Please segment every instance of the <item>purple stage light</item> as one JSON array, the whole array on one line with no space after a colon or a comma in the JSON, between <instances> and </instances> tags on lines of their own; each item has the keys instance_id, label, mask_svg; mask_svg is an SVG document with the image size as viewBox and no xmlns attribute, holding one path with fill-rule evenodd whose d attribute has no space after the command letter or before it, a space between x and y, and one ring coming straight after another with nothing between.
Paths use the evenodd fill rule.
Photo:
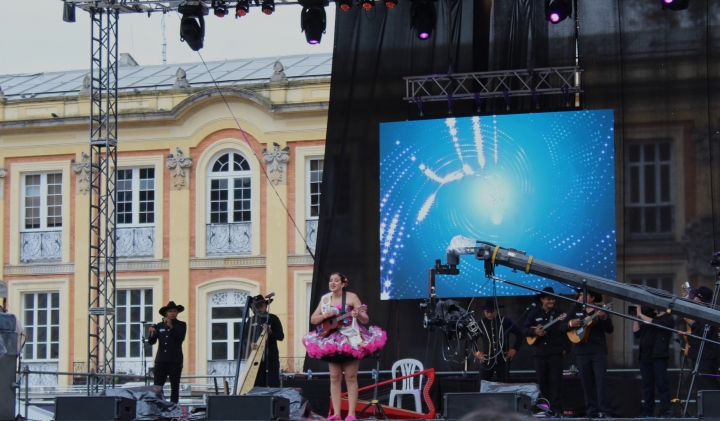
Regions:
<instances>
[{"instance_id":1,"label":"purple stage light","mask_svg":"<svg viewBox=\"0 0 720 421\"><path fill-rule=\"evenodd\" d=\"M558 23L560 20L560 15L557 13L551 13L550 17L550 21L553 23Z\"/></svg>"},{"instance_id":2,"label":"purple stage light","mask_svg":"<svg viewBox=\"0 0 720 421\"><path fill-rule=\"evenodd\" d=\"M421 32L423 33L419 33L418 37L421 39L427 39L429 37L429 33L425 32Z\"/></svg>"},{"instance_id":3,"label":"purple stage light","mask_svg":"<svg viewBox=\"0 0 720 421\"><path fill-rule=\"evenodd\" d=\"M308 43L311 44L318 44L319 41L317 40L309 40Z\"/></svg>"},{"instance_id":4,"label":"purple stage light","mask_svg":"<svg viewBox=\"0 0 720 421\"><path fill-rule=\"evenodd\" d=\"M665 4L669 4L673 3L674 0L663 0Z\"/></svg>"}]
</instances>

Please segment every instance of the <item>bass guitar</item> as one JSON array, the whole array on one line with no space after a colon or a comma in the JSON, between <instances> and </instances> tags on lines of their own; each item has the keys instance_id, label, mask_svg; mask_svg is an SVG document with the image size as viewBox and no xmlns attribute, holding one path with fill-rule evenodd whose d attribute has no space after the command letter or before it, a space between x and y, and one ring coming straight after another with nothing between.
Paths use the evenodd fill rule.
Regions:
<instances>
[{"instance_id":1,"label":"bass guitar","mask_svg":"<svg viewBox=\"0 0 720 421\"><path fill-rule=\"evenodd\" d=\"M322 322L321 324L315 325L319 336L326 337L334 331L338 329L340 322L346 318L350 317L352 313L351 312L347 312L342 314L330 317ZM367 306L363 304L355 310L361 312L367 312Z\"/></svg>"},{"instance_id":2,"label":"bass guitar","mask_svg":"<svg viewBox=\"0 0 720 421\"><path fill-rule=\"evenodd\" d=\"M689 299L690 294L691 290L689 282L685 282L682 286L683 295L681 296L685 299ZM689 350L690 346L689 341L686 337L684 337L685 345L684 350L685 356L689 356ZM693 333L690 324L686 322L686 332L689 334Z\"/></svg>"},{"instance_id":3,"label":"bass guitar","mask_svg":"<svg viewBox=\"0 0 720 421\"><path fill-rule=\"evenodd\" d=\"M598 313L597 310L593 315L585 317L582 321L580 326L575 328L571 328L567 333L568 338L575 344L579 343L583 343L587 341L589 337L590 332L592 329L592 327L597 323ZM602 310L611 309L613 305L613 302L609 302L602 307Z\"/></svg>"},{"instance_id":4,"label":"bass guitar","mask_svg":"<svg viewBox=\"0 0 720 421\"><path fill-rule=\"evenodd\" d=\"M558 322L564 320L568 314L564 313L559 316L559 317L555 319L551 319L547 325L543 326L542 325L542 329L546 331L552 326ZM534 336L530 336L526 337L526 340L529 345L534 345L539 337L539 336L535 335ZM539 326L530 326L533 330Z\"/></svg>"}]
</instances>

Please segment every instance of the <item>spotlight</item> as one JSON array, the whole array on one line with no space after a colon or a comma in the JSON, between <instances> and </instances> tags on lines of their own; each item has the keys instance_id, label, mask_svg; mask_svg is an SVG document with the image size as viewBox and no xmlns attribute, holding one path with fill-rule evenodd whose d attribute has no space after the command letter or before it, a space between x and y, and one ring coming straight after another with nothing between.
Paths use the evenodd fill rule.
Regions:
<instances>
[{"instance_id":1,"label":"spotlight","mask_svg":"<svg viewBox=\"0 0 720 421\"><path fill-rule=\"evenodd\" d=\"M545 9L546 19L552 23L552 24L556 24L564 20L569 17L572 13L572 7L571 0L546 0Z\"/></svg>"},{"instance_id":2,"label":"spotlight","mask_svg":"<svg viewBox=\"0 0 720 421\"><path fill-rule=\"evenodd\" d=\"M187 42L188 46L194 51L197 51L203 48L203 43L205 32L205 28L204 15L208 15L208 9L201 4L196 5L182 5L178 7L178 12L182 14L180 29L180 33L181 41Z\"/></svg>"},{"instance_id":3,"label":"spotlight","mask_svg":"<svg viewBox=\"0 0 720 421\"><path fill-rule=\"evenodd\" d=\"M75 3L69 3L66 1L64 1L63 8L63 21L65 22L72 23L76 22L75 13Z\"/></svg>"},{"instance_id":4,"label":"spotlight","mask_svg":"<svg viewBox=\"0 0 720 421\"><path fill-rule=\"evenodd\" d=\"M662 6L662 10L670 10L675 11L684 10L689 7L689 0L661 0Z\"/></svg>"},{"instance_id":5,"label":"spotlight","mask_svg":"<svg viewBox=\"0 0 720 421\"><path fill-rule=\"evenodd\" d=\"M236 7L236 18L244 16L248 14L249 12L249 0L238 0Z\"/></svg>"},{"instance_id":6,"label":"spotlight","mask_svg":"<svg viewBox=\"0 0 720 421\"><path fill-rule=\"evenodd\" d=\"M222 1L221 1L214 5L214 13L216 17L222 18L229 14L226 4Z\"/></svg>"},{"instance_id":7,"label":"spotlight","mask_svg":"<svg viewBox=\"0 0 720 421\"><path fill-rule=\"evenodd\" d=\"M352 0L338 0L338 4L340 9L345 12L349 11L349 10L352 6Z\"/></svg>"},{"instance_id":8,"label":"spotlight","mask_svg":"<svg viewBox=\"0 0 720 421\"><path fill-rule=\"evenodd\" d=\"M319 44L326 27L326 15L324 7L321 5L314 5L310 6L305 6L301 13L301 28L305 33L306 39L309 44Z\"/></svg>"},{"instance_id":9,"label":"spotlight","mask_svg":"<svg viewBox=\"0 0 720 421\"><path fill-rule=\"evenodd\" d=\"M271 15L274 12L275 8L275 4L274 0L263 0L261 8L262 12L267 15Z\"/></svg>"},{"instance_id":10,"label":"spotlight","mask_svg":"<svg viewBox=\"0 0 720 421\"><path fill-rule=\"evenodd\" d=\"M397 6L398 1L396 0L385 0L385 5L388 9L392 9L396 6Z\"/></svg>"},{"instance_id":11,"label":"spotlight","mask_svg":"<svg viewBox=\"0 0 720 421\"><path fill-rule=\"evenodd\" d=\"M424 0L414 1L411 7L411 26L415 29L418 39L425 40L430 38L435 28L436 18L436 11L434 3L432 1Z\"/></svg>"},{"instance_id":12,"label":"spotlight","mask_svg":"<svg viewBox=\"0 0 720 421\"><path fill-rule=\"evenodd\" d=\"M374 7L375 1L376 0L361 0L360 3L361 7L366 10L368 11L372 9Z\"/></svg>"}]
</instances>

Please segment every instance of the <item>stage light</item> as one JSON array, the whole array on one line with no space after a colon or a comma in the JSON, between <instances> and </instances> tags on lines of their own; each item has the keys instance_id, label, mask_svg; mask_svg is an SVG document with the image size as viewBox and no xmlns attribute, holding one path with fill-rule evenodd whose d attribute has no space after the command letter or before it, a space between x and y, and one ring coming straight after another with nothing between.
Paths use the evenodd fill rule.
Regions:
<instances>
[{"instance_id":1,"label":"stage light","mask_svg":"<svg viewBox=\"0 0 720 421\"><path fill-rule=\"evenodd\" d=\"M63 8L63 21L65 22L72 23L76 22L75 13L75 3L69 3L66 1L64 1Z\"/></svg>"},{"instance_id":2,"label":"stage light","mask_svg":"<svg viewBox=\"0 0 720 421\"><path fill-rule=\"evenodd\" d=\"M249 12L249 0L238 0L236 7L236 18L244 16L248 14Z\"/></svg>"},{"instance_id":3,"label":"stage light","mask_svg":"<svg viewBox=\"0 0 720 421\"><path fill-rule=\"evenodd\" d=\"M389 9L393 9L396 5L397 7L397 0L385 0L385 6Z\"/></svg>"},{"instance_id":4,"label":"stage light","mask_svg":"<svg viewBox=\"0 0 720 421\"><path fill-rule=\"evenodd\" d=\"M546 19L552 23L552 24L556 24L564 20L569 17L572 13L572 7L571 0L546 0L545 11L546 15Z\"/></svg>"},{"instance_id":5,"label":"stage light","mask_svg":"<svg viewBox=\"0 0 720 421\"><path fill-rule=\"evenodd\" d=\"M361 0L360 3L361 7L366 10L368 11L372 9L374 7L375 1L376 0Z\"/></svg>"},{"instance_id":6,"label":"stage light","mask_svg":"<svg viewBox=\"0 0 720 421\"><path fill-rule=\"evenodd\" d=\"M352 6L352 0L339 0L338 3L340 9L345 12L349 11L349 10Z\"/></svg>"},{"instance_id":7,"label":"stage light","mask_svg":"<svg viewBox=\"0 0 720 421\"><path fill-rule=\"evenodd\" d=\"M196 5L183 5L178 7L178 12L182 14L180 29L180 35L181 41L187 42L188 46L194 51L197 51L203 48L203 44L205 32L205 28L204 15L208 15L208 9L201 4Z\"/></svg>"},{"instance_id":8,"label":"stage light","mask_svg":"<svg viewBox=\"0 0 720 421\"><path fill-rule=\"evenodd\" d=\"M263 0L261 8L262 12L267 15L271 15L275 10L275 4L274 0Z\"/></svg>"},{"instance_id":9,"label":"stage light","mask_svg":"<svg viewBox=\"0 0 720 421\"><path fill-rule=\"evenodd\" d=\"M326 15L324 7L321 5L313 5L311 6L305 6L301 13L301 28L303 32L305 32L306 39L309 44L319 44L326 27Z\"/></svg>"},{"instance_id":10,"label":"stage light","mask_svg":"<svg viewBox=\"0 0 720 421\"><path fill-rule=\"evenodd\" d=\"M661 0L662 6L662 10L670 10L675 11L684 10L689 7L689 0Z\"/></svg>"},{"instance_id":11,"label":"stage light","mask_svg":"<svg viewBox=\"0 0 720 421\"><path fill-rule=\"evenodd\" d=\"M228 13L228 9L226 5L223 1L221 1L216 3L214 7L214 12L215 16L221 18L225 17Z\"/></svg>"},{"instance_id":12,"label":"stage light","mask_svg":"<svg viewBox=\"0 0 720 421\"><path fill-rule=\"evenodd\" d=\"M415 29L418 39L425 40L430 38L435 28L436 18L436 11L434 3L431 1L422 0L413 2L411 9L411 26Z\"/></svg>"}]
</instances>

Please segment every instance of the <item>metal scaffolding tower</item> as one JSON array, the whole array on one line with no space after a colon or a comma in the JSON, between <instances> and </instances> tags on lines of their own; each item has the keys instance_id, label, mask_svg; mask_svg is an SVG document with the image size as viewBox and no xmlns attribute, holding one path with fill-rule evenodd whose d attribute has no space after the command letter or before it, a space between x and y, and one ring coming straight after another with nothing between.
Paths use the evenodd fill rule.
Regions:
<instances>
[{"instance_id":1,"label":"metal scaffolding tower","mask_svg":"<svg viewBox=\"0 0 720 421\"><path fill-rule=\"evenodd\" d=\"M115 306L116 256L115 251L116 235L115 192L116 180L117 144L118 42L118 29L119 11L113 8L98 6L89 9L91 20L91 66L90 155L91 168L90 201L90 257L88 339L88 371L100 374L113 374L115 370ZM94 377L93 388L106 388L112 384L112 376Z\"/></svg>"}]
</instances>

